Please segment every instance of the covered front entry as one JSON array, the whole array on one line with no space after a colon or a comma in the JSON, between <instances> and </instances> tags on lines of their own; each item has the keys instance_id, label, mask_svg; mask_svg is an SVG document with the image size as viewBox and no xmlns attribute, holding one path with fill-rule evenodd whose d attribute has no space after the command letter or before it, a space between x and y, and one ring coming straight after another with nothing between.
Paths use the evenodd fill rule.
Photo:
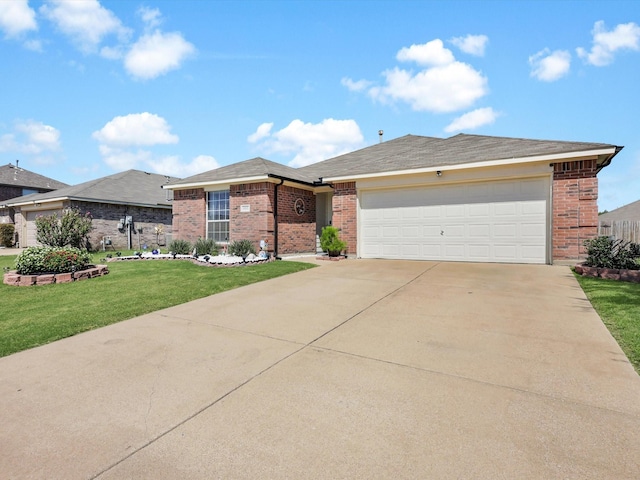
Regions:
<instances>
[{"instance_id":1,"label":"covered front entry","mask_svg":"<svg viewBox=\"0 0 640 480\"><path fill-rule=\"evenodd\" d=\"M549 176L516 180L492 181L432 186L365 190L359 191L359 256L363 258L375 258L518 263L548 263L548 209L550 193Z\"/></svg>"}]
</instances>

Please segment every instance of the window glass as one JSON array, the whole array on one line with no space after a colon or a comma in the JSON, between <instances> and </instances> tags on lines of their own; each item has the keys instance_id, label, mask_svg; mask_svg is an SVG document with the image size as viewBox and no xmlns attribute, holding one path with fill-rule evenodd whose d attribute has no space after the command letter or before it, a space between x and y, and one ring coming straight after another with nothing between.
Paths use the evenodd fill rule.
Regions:
<instances>
[{"instance_id":1,"label":"window glass","mask_svg":"<svg viewBox=\"0 0 640 480\"><path fill-rule=\"evenodd\" d=\"M217 242L228 242L229 236L229 190L225 191L216 191L207 193L207 238L212 239Z\"/></svg>"}]
</instances>

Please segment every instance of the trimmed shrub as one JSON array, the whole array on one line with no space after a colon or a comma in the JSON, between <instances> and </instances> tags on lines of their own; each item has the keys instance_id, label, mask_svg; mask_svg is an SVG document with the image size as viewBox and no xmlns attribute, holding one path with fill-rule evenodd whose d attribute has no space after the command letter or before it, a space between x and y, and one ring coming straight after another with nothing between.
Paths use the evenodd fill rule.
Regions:
<instances>
[{"instance_id":1,"label":"trimmed shrub","mask_svg":"<svg viewBox=\"0 0 640 480\"><path fill-rule=\"evenodd\" d=\"M83 270L91 263L91 257L87 251L78 249L73 247L64 247L36 246L25 249L15 260L15 267L18 273L25 275L48 273L67 273L76 270Z\"/></svg>"},{"instance_id":2,"label":"trimmed shrub","mask_svg":"<svg viewBox=\"0 0 640 480\"><path fill-rule=\"evenodd\" d=\"M339 228L332 226L323 227L320 239L321 248L331 256L337 256L347 247L346 242L342 241L339 237Z\"/></svg>"},{"instance_id":3,"label":"trimmed shrub","mask_svg":"<svg viewBox=\"0 0 640 480\"><path fill-rule=\"evenodd\" d=\"M7 224L0 224L0 245L8 248L13 246L15 227L13 224Z\"/></svg>"},{"instance_id":4,"label":"trimmed shrub","mask_svg":"<svg viewBox=\"0 0 640 480\"><path fill-rule=\"evenodd\" d=\"M607 236L601 236L584 242L588 256L584 263L588 266L603 268L618 269L627 269L636 270L640 269L640 264L636 259L638 252L638 248L636 244L622 240L615 240Z\"/></svg>"},{"instance_id":5,"label":"trimmed shrub","mask_svg":"<svg viewBox=\"0 0 640 480\"><path fill-rule=\"evenodd\" d=\"M256 255L257 253L256 249L253 244L250 240L244 239L245 240L240 240L229 243L227 250L230 255L240 256L244 258L250 254Z\"/></svg>"},{"instance_id":6,"label":"trimmed shrub","mask_svg":"<svg viewBox=\"0 0 640 480\"><path fill-rule=\"evenodd\" d=\"M169 245L169 251L175 254L186 255L191 254L193 249L191 243L185 240L176 239L171 241Z\"/></svg>"},{"instance_id":7,"label":"trimmed shrub","mask_svg":"<svg viewBox=\"0 0 640 480\"><path fill-rule=\"evenodd\" d=\"M69 208L64 210L60 216L56 213L47 216L43 215L37 216L35 220L36 228L36 238L38 242L46 246L61 247L69 246L77 248L89 249L89 235L92 229L92 218L89 211L82 215L77 208Z\"/></svg>"},{"instance_id":8,"label":"trimmed shrub","mask_svg":"<svg viewBox=\"0 0 640 480\"><path fill-rule=\"evenodd\" d=\"M217 245L213 239L199 238L196 242L194 247L196 251L196 256L206 255L210 255L214 256L217 255L219 250Z\"/></svg>"}]
</instances>

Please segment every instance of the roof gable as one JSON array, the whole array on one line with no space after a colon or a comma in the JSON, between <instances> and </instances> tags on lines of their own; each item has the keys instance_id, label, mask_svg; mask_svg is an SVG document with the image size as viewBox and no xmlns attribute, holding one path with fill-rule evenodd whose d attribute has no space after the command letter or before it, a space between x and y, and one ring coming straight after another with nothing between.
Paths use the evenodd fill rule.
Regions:
<instances>
[{"instance_id":1,"label":"roof gable","mask_svg":"<svg viewBox=\"0 0 640 480\"><path fill-rule=\"evenodd\" d=\"M211 183L230 181L228 182L240 181L244 178L261 177L272 176L300 181L306 183L313 183L314 177L309 177L297 169L259 157L255 158L232 164L189 177L175 183L175 185L186 184Z\"/></svg>"}]
</instances>

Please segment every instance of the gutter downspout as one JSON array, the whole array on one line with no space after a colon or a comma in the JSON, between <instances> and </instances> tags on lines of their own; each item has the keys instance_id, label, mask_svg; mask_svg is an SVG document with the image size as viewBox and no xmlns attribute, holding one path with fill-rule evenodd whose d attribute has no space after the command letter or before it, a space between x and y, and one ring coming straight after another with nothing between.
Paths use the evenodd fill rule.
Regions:
<instances>
[{"instance_id":1,"label":"gutter downspout","mask_svg":"<svg viewBox=\"0 0 640 480\"><path fill-rule=\"evenodd\" d=\"M274 255L277 260L282 260L278 255L278 187L282 185L286 181L282 178L280 178L280 184L274 184Z\"/></svg>"}]
</instances>

